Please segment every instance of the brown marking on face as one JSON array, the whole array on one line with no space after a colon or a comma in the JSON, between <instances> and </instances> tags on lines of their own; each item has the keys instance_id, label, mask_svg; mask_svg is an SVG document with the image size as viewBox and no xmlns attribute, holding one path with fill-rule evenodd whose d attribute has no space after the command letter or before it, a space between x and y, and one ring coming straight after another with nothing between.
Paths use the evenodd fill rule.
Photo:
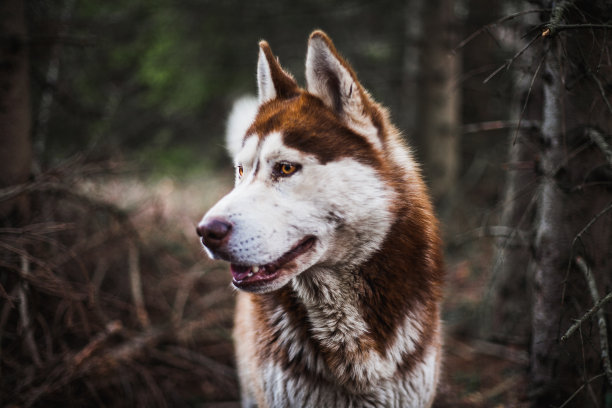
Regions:
<instances>
[{"instance_id":1,"label":"brown marking on face","mask_svg":"<svg viewBox=\"0 0 612 408\"><path fill-rule=\"evenodd\" d=\"M376 168L381 166L381 156L364 137L358 134L347 126L318 98L302 90L298 96L283 100L276 99L261 106L255 121L246 132L247 138L257 135L261 139L273 132L281 132L284 144L290 147L315 156L322 164L348 157Z\"/></svg>"}]
</instances>

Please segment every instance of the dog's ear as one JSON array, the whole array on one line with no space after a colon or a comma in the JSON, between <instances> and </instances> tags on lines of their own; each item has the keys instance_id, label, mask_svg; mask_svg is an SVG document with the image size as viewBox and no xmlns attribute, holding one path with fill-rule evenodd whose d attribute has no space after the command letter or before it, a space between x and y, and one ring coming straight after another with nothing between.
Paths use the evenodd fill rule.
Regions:
<instances>
[{"instance_id":1,"label":"dog's ear","mask_svg":"<svg viewBox=\"0 0 612 408\"><path fill-rule=\"evenodd\" d=\"M259 103L262 104L276 98L287 98L299 94L299 88L296 82L291 75L283 70L278 61L273 54L267 42L262 40L259 44L260 48L257 69L257 75Z\"/></svg>"},{"instance_id":2,"label":"dog's ear","mask_svg":"<svg viewBox=\"0 0 612 408\"><path fill-rule=\"evenodd\" d=\"M306 76L308 92L317 96L343 120L351 127L369 134L377 134L377 126L380 122L381 113L366 91L358 81L356 75L348 63L337 52L331 40L324 32L317 30L312 33L309 39L306 61Z\"/></svg>"}]
</instances>

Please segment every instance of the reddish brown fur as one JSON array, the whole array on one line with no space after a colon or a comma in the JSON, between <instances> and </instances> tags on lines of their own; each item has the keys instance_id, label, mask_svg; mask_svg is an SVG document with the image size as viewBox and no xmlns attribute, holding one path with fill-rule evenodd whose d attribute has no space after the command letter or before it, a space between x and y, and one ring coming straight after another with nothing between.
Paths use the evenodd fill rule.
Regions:
<instances>
[{"instance_id":1,"label":"reddish brown fur","mask_svg":"<svg viewBox=\"0 0 612 408\"><path fill-rule=\"evenodd\" d=\"M350 354L346 351L329 350L313 338L305 309L290 285L271 293L254 295L244 294L252 299L256 320L253 325L257 328L255 348L259 361L275 360L295 375L309 376L302 354L290 360L287 351L279 344L274 322L270 321L271 314L279 305L283 309L292 325L298 328L300 341L311 346L332 369L341 363L364 360L365 350L374 349L384 355L409 311L417 304L424 308L424 317L420 339L415 352L405 355L403 363L399 368L401 373L406 373L423 358L423 353L436 338L443 277L442 253L437 224L425 186L416 167L406 181L403 164L396 161L385 143L392 138L397 138L397 131L388 121L386 112L372 100L358 82L352 69L339 55L325 34L316 30L311 36L323 39L352 76L364 103L364 112L371 118L383 143L383 151L379 151L363 137L348 127L338 116L337 108L331 110L317 97L299 88L293 79L281 69L266 43L262 46L271 69L274 81L283 96L261 105L255 121L246 133L246 137L263 137L273 131L282 131L283 142L288 146L313 155L323 164L347 157L351 157L374 168L398 196L395 207L391 209L396 219L380 249L360 267L356 280L361 313L371 330L361 340L357 352ZM325 381L321 378L311 378L313 382ZM351 388L350 378L343 385Z\"/></svg>"}]
</instances>

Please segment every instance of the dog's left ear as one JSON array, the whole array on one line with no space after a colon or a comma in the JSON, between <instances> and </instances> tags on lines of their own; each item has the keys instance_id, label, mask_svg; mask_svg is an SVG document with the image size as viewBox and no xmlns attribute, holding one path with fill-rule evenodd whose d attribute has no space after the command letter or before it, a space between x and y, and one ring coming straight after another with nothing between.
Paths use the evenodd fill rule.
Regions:
<instances>
[{"instance_id":1,"label":"dog's left ear","mask_svg":"<svg viewBox=\"0 0 612 408\"><path fill-rule=\"evenodd\" d=\"M267 42L262 40L259 44L260 48L257 69L258 95L260 105L275 98L287 98L299 94L299 87L291 75L283 70L273 53Z\"/></svg>"},{"instance_id":2,"label":"dog's left ear","mask_svg":"<svg viewBox=\"0 0 612 408\"><path fill-rule=\"evenodd\" d=\"M380 112L366 91L358 81L356 75L348 63L339 55L330 39L324 32L317 30L312 33L309 39L306 61L306 76L308 92L317 96L343 120L351 127L368 134L377 134L377 128L380 123Z\"/></svg>"}]
</instances>

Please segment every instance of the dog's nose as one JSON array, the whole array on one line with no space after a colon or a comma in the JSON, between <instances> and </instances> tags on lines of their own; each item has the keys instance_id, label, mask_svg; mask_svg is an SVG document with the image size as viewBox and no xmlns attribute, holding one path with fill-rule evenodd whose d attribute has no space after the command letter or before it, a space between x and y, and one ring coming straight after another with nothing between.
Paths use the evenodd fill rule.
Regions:
<instances>
[{"instance_id":1,"label":"dog's nose","mask_svg":"<svg viewBox=\"0 0 612 408\"><path fill-rule=\"evenodd\" d=\"M212 250L220 248L225 243L229 236L232 226L230 223L222 219L216 218L212 218L204 221L197 226L196 230L205 246Z\"/></svg>"}]
</instances>

